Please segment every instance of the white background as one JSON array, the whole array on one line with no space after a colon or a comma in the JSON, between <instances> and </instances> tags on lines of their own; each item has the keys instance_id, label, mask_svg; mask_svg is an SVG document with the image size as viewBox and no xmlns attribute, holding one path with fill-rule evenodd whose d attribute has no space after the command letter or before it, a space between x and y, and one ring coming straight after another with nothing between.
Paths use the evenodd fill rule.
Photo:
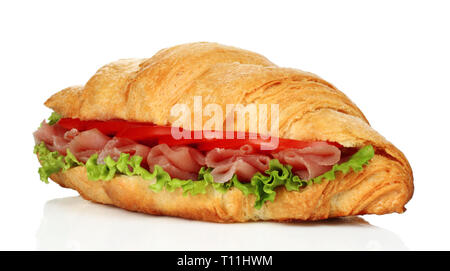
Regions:
<instances>
[{"instance_id":1,"label":"white background","mask_svg":"<svg viewBox=\"0 0 450 271\"><path fill-rule=\"evenodd\" d=\"M0 250L62 249L228 249L232 250L347 249L375 249L450 250L449 192L450 188L449 160L450 22L450 6L447 1L271 1L194 1L154 3L147 1L1 1L0 8L1 143L0 230ZM225 225L143 215L89 203L77 197L74 191L63 189L53 183L46 185L40 181L37 173L38 163L32 152L33 144L32 132L51 111L42 104L50 95L70 85L84 84L100 66L120 58L149 57L162 48L193 41L212 41L235 46L261 53L280 66L297 68L315 73L332 83L349 96L363 111L373 127L405 153L413 168L415 180L415 193L403 215L368 216L358 219L293 224L253 223Z\"/></svg>"}]
</instances>

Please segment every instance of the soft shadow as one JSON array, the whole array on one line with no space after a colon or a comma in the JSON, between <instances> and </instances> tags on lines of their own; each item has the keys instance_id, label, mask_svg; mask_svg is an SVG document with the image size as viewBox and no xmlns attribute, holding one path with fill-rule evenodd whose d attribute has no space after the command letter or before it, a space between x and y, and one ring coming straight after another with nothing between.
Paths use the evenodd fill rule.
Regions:
<instances>
[{"instance_id":1,"label":"soft shadow","mask_svg":"<svg viewBox=\"0 0 450 271\"><path fill-rule=\"evenodd\" d=\"M37 234L37 249L42 250L407 250L405 246L397 235L387 230L373 226L360 217L353 217L327 220L318 222L295 222L285 223L265 222L230 224L224 224L195 221L169 217L154 216L130 212L114 207L91 203L79 197L69 197L48 201L45 206L43 218Z\"/></svg>"}]
</instances>

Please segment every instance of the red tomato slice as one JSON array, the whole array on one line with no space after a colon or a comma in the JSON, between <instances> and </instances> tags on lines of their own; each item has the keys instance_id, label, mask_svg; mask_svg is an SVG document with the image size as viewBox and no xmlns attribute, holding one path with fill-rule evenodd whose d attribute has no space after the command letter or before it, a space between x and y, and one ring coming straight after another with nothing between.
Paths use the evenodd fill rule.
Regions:
<instances>
[{"instance_id":1,"label":"red tomato slice","mask_svg":"<svg viewBox=\"0 0 450 271\"><path fill-rule=\"evenodd\" d=\"M237 149L244 145L249 144L262 152L261 145L271 143L271 139L262 139L260 136L248 133L244 134L244 139L237 138L237 132L233 132L232 139L227 139L224 131L222 135L223 139L219 139L215 138L209 139L205 137L202 131L188 131L191 139L175 139L172 135L171 130L172 126L159 126L149 123L130 122L123 120L113 120L103 121L93 120L83 121L79 119L63 118L59 120L58 124L67 129L75 128L80 131L90 130L95 128L106 135L127 138L146 145L153 146L157 144L166 144L170 146L185 145L195 145L198 150L203 151L208 151L217 148L228 148ZM281 150L289 148L304 148L310 145L311 142L279 138L278 144L275 149L266 151L272 152L276 150ZM343 147L339 143L331 142L327 142L341 149ZM200 135L201 139L195 139L199 137Z\"/></svg>"},{"instance_id":2,"label":"red tomato slice","mask_svg":"<svg viewBox=\"0 0 450 271\"><path fill-rule=\"evenodd\" d=\"M191 138L185 138L183 137L179 139L174 138L171 133L168 134L159 138L158 140L158 144L166 144L170 146L184 145L197 144L204 142L209 142L210 140L214 140L216 139L211 139L205 138L204 133L203 131L187 131L190 134L189 137ZM186 131L185 129L184 132L186 132Z\"/></svg>"},{"instance_id":3,"label":"red tomato slice","mask_svg":"<svg viewBox=\"0 0 450 271\"><path fill-rule=\"evenodd\" d=\"M169 126L131 126L119 132L116 136L126 138L137 141L142 141L152 139L157 139L164 136L171 136L171 127Z\"/></svg>"},{"instance_id":4,"label":"red tomato slice","mask_svg":"<svg viewBox=\"0 0 450 271\"><path fill-rule=\"evenodd\" d=\"M272 143L270 139L260 139L262 138L252 139L248 138L246 139L225 139L213 140L205 141L197 145L197 148L202 151L208 151L218 147L219 148L230 148L235 149L247 144L251 145L260 151L266 151L271 152L276 150L280 150L290 148L304 148L310 145L312 142L298 141L294 140L278 139L278 144L275 140ZM265 149L262 149L262 146L265 146Z\"/></svg>"},{"instance_id":5,"label":"red tomato slice","mask_svg":"<svg viewBox=\"0 0 450 271\"><path fill-rule=\"evenodd\" d=\"M58 124L67 129L71 129L74 128L78 130L82 130L81 129L83 125L81 120L80 122L80 119L62 118L58 121Z\"/></svg>"},{"instance_id":6,"label":"red tomato slice","mask_svg":"<svg viewBox=\"0 0 450 271\"><path fill-rule=\"evenodd\" d=\"M205 139L186 139L182 138L180 139L176 139L170 135L168 136L164 136L159 138L158 140L158 144L166 144L170 146L188 145L197 144L198 144L205 141Z\"/></svg>"},{"instance_id":7,"label":"red tomato slice","mask_svg":"<svg viewBox=\"0 0 450 271\"><path fill-rule=\"evenodd\" d=\"M59 120L58 124L65 128L70 130L70 129L74 128L80 131L90 130L95 128L97 129L106 135L110 136L114 136L118 133L130 127L133 127L138 125L147 127L155 125L152 124L135 122L131 122L123 120L111 120L105 121L91 120L83 121L77 118L71 119L73 118L63 118Z\"/></svg>"},{"instance_id":8,"label":"red tomato slice","mask_svg":"<svg viewBox=\"0 0 450 271\"><path fill-rule=\"evenodd\" d=\"M183 145L189 145L194 144L203 145L203 143L208 144L214 144L214 142L224 141L225 142L234 145L238 144L242 144L243 141L236 143L235 140L237 139L224 139L208 138L204 135L204 131L188 131L189 135L189 138L185 138L183 137L179 139L174 138L171 134L159 138L158 143L161 144L166 144L170 146ZM225 138L225 134L221 131L220 132L221 136ZM236 138L236 135L234 135L234 138ZM246 135L246 138L248 138L248 135Z\"/></svg>"},{"instance_id":9,"label":"red tomato slice","mask_svg":"<svg viewBox=\"0 0 450 271\"><path fill-rule=\"evenodd\" d=\"M234 132L232 138L228 139L226 137L226 133L222 134L223 139L211 138L213 139L204 138L195 140L193 132L191 132L191 139L180 138L182 139L176 139L169 135L159 138L158 143L161 144L165 143L170 146L183 145L195 145L198 150L203 151L208 151L217 148L223 148L236 149L248 144L251 145L260 151L267 151L270 152L276 150L280 150L290 148L304 148L312 144L309 142L279 138L277 143L275 139L273 143L270 138L264 139L257 135L248 133L245 133L242 139L237 137L237 132ZM271 144L278 144L273 146L269 148ZM262 145L263 146L267 147L263 150Z\"/></svg>"},{"instance_id":10,"label":"red tomato slice","mask_svg":"<svg viewBox=\"0 0 450 271\"><path fill-rule=\"evenodd\" d=\"M237 149L244 145L251 145L254 147L259 148L261 144L262 143L257 141L259 140L243 139L221 139L217 140L213 140L205 141L197 145L197 149L201 151L208 151L213 149L216 148Z\"/></svg>"},{"instance_id":11,"label":"red tomato slice","mask_svg":"<svg viewBox=\"0 0 450 271\"><path fill-rule=\"evenodd\" d=\"M279 149L297 148L299 149L304 148L309 146L312 142L308 141L303 141L288 139L279 138Z\"/></svg>"}]
</instances>

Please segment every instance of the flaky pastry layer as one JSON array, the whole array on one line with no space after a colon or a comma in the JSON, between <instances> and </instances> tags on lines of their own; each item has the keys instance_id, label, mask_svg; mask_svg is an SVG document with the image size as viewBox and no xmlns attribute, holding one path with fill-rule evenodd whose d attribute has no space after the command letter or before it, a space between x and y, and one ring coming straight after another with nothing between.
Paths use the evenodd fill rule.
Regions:
<instances>
[{"instance_id":1,"label":"flaky pastry layer","mask_svg":"<svg viewBox=\"0 0 450 271\"><path fill-rule=\"evenodd\" d=\"M220 193L210 186L206 193L193 196L189 195L183 195L181 188L173 192L154 192L148 188L151 182L140 177L120 175L108 181L92 181L87 179L86 168L81 166L50 176L54 181L62 186L77 190L83 198L99 203L114 205L127 210L157 215L175 216L184 218L216 222L241 222L261 220L287 221L294 220L317 220L343 216L370 214L383 214L395 212L402 213L404 209L404 205L409 199L409 187L400 164L383 156L376 155L365 169L358 173L338 174L336 179L332 181L324 181L320 184L314 184L298 191L286 191L284 187L277 188L275 202L266 202L261 209L254 209L255 195L244 196L241 191L234 187L225 193Z\"/></svg>"}]
</instances>

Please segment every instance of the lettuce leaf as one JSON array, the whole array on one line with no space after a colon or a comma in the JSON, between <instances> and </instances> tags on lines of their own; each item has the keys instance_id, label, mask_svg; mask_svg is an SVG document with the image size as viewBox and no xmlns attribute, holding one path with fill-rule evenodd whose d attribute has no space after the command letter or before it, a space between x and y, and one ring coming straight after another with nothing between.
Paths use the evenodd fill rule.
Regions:
<instances>
[{"instance_id":1,"label":"lettuce leaf","mask_svg":"<svg viewBox=\"0 0 450 271\"><path fill-rule=\"evenodd\" d=\"M49 125L53 125L57 123L62 117L61 115L55 112L52 112L52 113L48 119L48 123Z\"/></svg>"},{"instance_id":2,"label":"lettuce leaf","mask_svg":"<svg viewBox=\"0 0 450 271\"><path fill-rule=\"evenodd\" d=\"M298 191L302 188L315 183L320 183L324 180L331 181L335 179L338 172L346 174L351 170L358 172L362 170L364 165L368 164L369 160L374 156L374 150L371 145L365 146L353 155L346 162L334 165L331 170L317 177L310 180L302 180L292 172L292 166L282 164L276 159L272 159L269 164L269 169L262 173L258 172L252 178L250 182L244 183L239 181L235 174L230 181L223 183L215 183L211 174L212 168L201 168L198 175L198 180L182 180L175 178L171 178L170 175L159 166L155 166L153 172L150 172L146 169L140 166L141 162L143 158L139 156L131 156L128 154L122 153L117 161L108 156L105 160L105 164L97 164L98 154L92 155L85 164L78 161L68 149L65 157L55 152L50 152L43 143L35 146L34 152L38 154L42 166L39 170L41 180L48 183L48 178L51 174L77 166L85 166L87 171L88 179L95 181L100 180L107 181L112 179L117 174L123 174L129 176L139 176L145 180L155 180L149 187L152 191L157 192L164 190L171 192L179 188L183 190L183 195L189 195L205 194L207 190L210 186L219 192L224 193L228 191L231 187L236 187L246 196L251 194L255 195L255 201L254 208L259 209L268 201L274 202L276 195L276 188L284 186L287 191Z\"/></svg>"},{"instance_id":3,"label":"lettuce leaf","mask_svg":"<svg viewBox=\"0 0 450 271\"><path fill-rule=\"evenodd\" d=\"M70 168L77 166L83 165L83 163L79 162L73 154L68 149L66 157L61 155L56 151L52 152L45 147L45 143L42 142L34 147L34 153L39 155L39 159L41 166L38 171L41 181L48 183L48 179L52 173L56 173L62 170L64 171Z\"/></svg>"}]
</instances>

